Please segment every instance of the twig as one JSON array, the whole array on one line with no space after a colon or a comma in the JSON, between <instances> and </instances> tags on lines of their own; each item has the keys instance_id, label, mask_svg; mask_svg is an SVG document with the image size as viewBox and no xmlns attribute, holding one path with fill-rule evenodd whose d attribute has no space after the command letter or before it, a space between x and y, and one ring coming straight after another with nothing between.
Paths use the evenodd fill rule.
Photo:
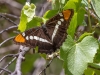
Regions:
<instances>
[{"instance_id":1,"label":"twig","mask_svg":"<svg viewBox=\"0 0 100 75\"><path fill-rule=\"evenodd\" d=\"M5 40L1 43L0 42L0 47L5 43L10 40L14 38L15 37L11 37Z\"/></svg>"},{"instance_id":2,"label":"twig","mask_svg":"<svg viewBox=\"0 0 100 75\"><path fill-rule=\"evenodd\" d=\"M95 66L90 63L89 65L88 63L88 67L93 69L98 70L100 71L100 67L96 66Z\"/></svg>"},{"instance_id":3,"label":"twig","mask_svg":"<svg viewBox=\"0 0 100 75\"><path fill-rule=\"evenodd\" d=\"M11 74L11 71L10 71L6 69L0 68L0 70L6 71L7 73Z\"/></svg>"},{"instance_id":4,"label":"twig","mask_svg":"<svg viewBox=\"0 0 100 75\"><path fill-rule=\"evenodd\" d=\"M11 14L5 13L1 13L1 15L3 15L11 17L17 19L19 19L19 17Z\"/></svg>"},{"instance_id":5,"label":"twig","mask_svg":"<svg viewBox=\"0 0 100 75\"><path fill-rule=\"evenodd\" d=\"M5 69L18 57L14 57L3 69ZM0 75L3 71L4 70L1 70L0 73Z\"/></svg>"},{"instance_id":6,"label":"twig","mask_svg":"<svg viewBox=\"0 0 100 75\"><path fill-rule=\"evenodd\" d=\"M0 18L1 17L7 20L15 25L17 25L15 22L8 18L3 15L0 14Z\"/></svg>"},{"instance_id":7,"label":"twig","mask_svg":"<svg viewBox=\"0 0 100 75\"><path fill-rule=\"evenodd\" d=\"M8 28L1 31L0 30L0 34L2 34L4 32L14 28L17 28L19 26L10 26L12 27L8 27Z\"/></svg>"},{"instance_id":8,"label":"twig","mask_svg":"<svg viewBox=\"0 0 100 75\"><path fill-rule=\"evenodd\" d=\"M19 45L18 45L13 44L5 47L1 47L0 50L0 55L3 54L8 53L12 51L18 51Z\"/></svg>"},{"instance_id":9,"label":"twig","mask_svg":"<svg viewBox=\"0 0 100 75\"><path fill-rule=\"evenodd\" d=\"M0 59L0 62L6 58L7 57L13 57L19 55L17 54L9 54L7 55L6 55Z\"/></svg>"},{"instance_id":10,"label":"twig","mask_svg":"<svg viewBox=\"0 0 100 75\"><path fill-rule=\"evenodd\" d=\"M10 74L13 75L21 75L21 64L24 59L26 59L24 57L25 53L29 50L29 47L25 47L21 45L20 48L20 50L16 63L15 71L12 73Z\"/></svg>"},{"instance_id":11,"label":"twig","mask_svg":"<svg viewBox=\"0 0 100 75\"><path fill-rule=\"evenodd\" d=\"M54 59L55 58L59 55L55 55L49 62L46 66L39 74L40 75L41 75L42 72L44 72L44 75L46 75L45 71L50 65Z\"/></svg>"}]
</instances>

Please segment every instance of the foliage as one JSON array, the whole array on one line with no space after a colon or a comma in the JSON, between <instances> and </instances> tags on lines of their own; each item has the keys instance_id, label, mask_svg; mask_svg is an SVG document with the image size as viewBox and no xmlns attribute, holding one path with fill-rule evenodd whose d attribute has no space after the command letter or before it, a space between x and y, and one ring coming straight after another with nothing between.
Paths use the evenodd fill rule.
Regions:
<instances>
[{"instance_id":1,"label":"foliage","mask_svg":"<svg viewBox=\"0 0 100 75\"><path fill-rule=\"evenodd\" d=\"M95 71L96 74L96 71L92 69L92 70L88 70L91 69L87 66L89 66L89 63L93 64L95 63L96 66L94 67L100 67L100 66L96 64L95 62L98 55L97 51L99 48L98 38L96 38L93 36L96 32L95 33L96 26L96 24L94 28L91 26L93 26L91 22L90 15L89 11L84 8L87 8L95 11L96 15L98 16L97 23L99 23L99 12L100 12L98 7L99 7L100 2L96 0L96 1L86 2L88 1L80 0L53 0L52 3L52 10L47 11L41 19L42 21L38 21L37 19L37 23L34 24L38 25L41 23L39 22L43 22L57 14L58 12L63 10L70 9L74 9L74 15L70 23L70 25L67 31L68 33L68 35L65 42L63 44L60 49L60 56L63 61L63 66L65 70L65 73L69 75L81 75L83 74L88 75L89 72L89 75L93 75L94 71ZM88 30L85 31L85 33L78 37L75 36L76 31L77 27L83 24L84 21L87 25L83 25L88 27ZM87 23L89 24L86 23L84 16L86 14L89 16L87 17L89 22ZM28 28L27 24L24 27L26 26L26 30ZM32 21L34 21L34 18L36 17L33 17ZM20 16L22 17L20 18L24 18L24 16ZM89 5L91 2L92 6ZM94 62L94 57L95 57L95 61ZM24 12L24 10L21 11ZM25 13L28 14L28 13L29 12ZM24 21L23 25L25 23ZM30 24L28 24L28 25L32 25ZM22 29L23 28L19 29L22 30ZM95 65L90 65L93 66ZM92 8L93 6L93 10ZM23 13L21 14L23 15ZM22 24L21 26L23 26ZM96 55L96 57L94 56ZM92 73L90 72L92 71ZM86 4L87 3L89 4Z\"/></svg>"},{"instance_id":2,"label":"foliage","mask_svg":"<svg viewBox=\"0 0 100 75\"><path fill-rule=\"evenodd\" d=\"M100 13L100 8L99 10L100 1L98 0L89 0L91 1L83 0L53 0L51 1L52 5L52 10L48 10L43 16L44 17L40 17L36 16L35 12L36 6L33 4L26 3L22 9L21 13L20 22L18 26L18 31L19 29L21 33L22 32L26 30L36 26L40 26L43 21L44 23L49 19L55 15L63 10L69 9L73 9L74 10L74 14L70 22L69 28L66 31L68 35L65 41L60 48L60 61L61 59L63 63L63 67L66 75L83 75L81 74L88 75L95 75L93 74L99 75L100 73L98 70L98 69L100 70L100 47L100 38L99 40L100 34ZM79 30L80 35L78 34L77 33L78 27L79 27L82 26L85 28L82 32L80 31ZM22 71L25 73L26 73L26 70L29 71L29 67L30 69L32 65L30 64L27 68L27 65L22 67L27 69ZM94 13L92 14L91 15L91 10ZM35 58L33 59L29 59L31 60L35 60ZM39 57L38 55L35 56ZM30 57L30 56L31 55L27 56ZM29 61L32 62L34 61ZM29 63L28 61L27 63ZM45 58L45 55L44 56Z\"/></svg>"}]
</instances>

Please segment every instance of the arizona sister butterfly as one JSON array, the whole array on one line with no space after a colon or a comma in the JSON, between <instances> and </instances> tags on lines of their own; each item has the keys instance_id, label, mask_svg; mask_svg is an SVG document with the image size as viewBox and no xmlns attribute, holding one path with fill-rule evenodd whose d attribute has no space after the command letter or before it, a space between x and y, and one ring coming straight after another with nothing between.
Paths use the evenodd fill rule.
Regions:
<instances>
[{"instance_id":1,"label":"arizona sister butterfly","mask_svg":"<svg viewBox=\"0 0 100 75\"><path fill-rule=\"evenodd\" d=\"M39 26L41 27L32 28L24 32L19 34L14 38L14 42L20 45L24 45L29 47L34 48L37 46L38 46L38 52L43 53L50 53L54 52L58 49L59 49L62 44L65 40L67 35L66 31L69 25L69 24L74 12L73 9L69 9L65 10L59 13L47 21L45 25Z\"/></svg>"}]
</instances>

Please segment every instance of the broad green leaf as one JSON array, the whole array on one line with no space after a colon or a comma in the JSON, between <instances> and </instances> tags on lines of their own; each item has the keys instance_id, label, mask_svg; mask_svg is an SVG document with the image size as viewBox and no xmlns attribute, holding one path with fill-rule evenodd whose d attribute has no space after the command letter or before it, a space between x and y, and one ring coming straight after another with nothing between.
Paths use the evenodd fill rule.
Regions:
<instances>
[{"instance_id":1,"label":"broad green leaf","mask_svg":"<svg viewBox=\"0 0 100 75\"><path fill-rule=\"evenodd\" d=\"M70 36L74 37L74 34L76 29L78 25L77 24L77 13L74 13L74 15L72 19L71 20L68 30L67 29L68 35L72 35Z\"/></svg>"},{"instance_id":2,"label":"broad green leaf","mask_svg":"<svg viewBox=\"0 0 100 75\"><path fill-rule=\"evenodd\" d=\"M70 75L82 75L85 69L87 68L88 64L88 63L92 63L93 61L93 59L96 53L98 48L98 44L96 39L95 39L91 36L89 36L85 37L82 41L78 43L74 43L74 42L71 37L68 36L68 37L64 43L63 42L62 48L64 52L65 50L66 56L66 60L63 61L65 61L64 66L66 72L67 70L66 74L67 73ZM65 60L65 57L64 58Z\"/></svg>"},{"instance_id":3,"label":"broad green leaf","mask_svg":"<svg viewBox=\"0 0 100 75\"><path fill-rule=\"evenodd\" d=\"M34 4L29 4L28 1L22 9L21 13L20 22L18 26L18 30L22 31L21 32L25 31L27 27L27 23L31 21L32 20L34 15L35 15L35 8L36 8Z\"/></svg>"},{"instance_id":4,"label":"broad green leaf","mask_svg":"<svg viewBox=\"0 0 100 75\"><path fill-rule=\"evenodd\" d=\"M36 16L34 16L32 20L26 24L27 26L26 30L34 27L40 26L42 22L43 24L44 20L44 19L40 17Z\"/></svg>"},{"instance_id":5,"label":"broad green leaf","mask_svg":"<svg viewBox=\"0 0 100 75\"><path fill-rule=\"evenodd\" d=\"M65 51L67 53L71 49L71 47L75 45L75 43L71 36L69 35L67 37L66 41L64 42L62 46L63 51ZM67 42L66 41L67 41ZM67 45L67 46L66 46ZM67 50L67 51L66 51Z\"/></svg>"},{"instance_id":6,"label":"broad green leaf","mask_svg":"<svg viewBox=\"0 0 100 75\"><path fill-rule=\"evenodd\" d=\"M63 8L64 10L69 9L74 9L75 11L79 9L81 6L80 7L81 3L82 0L69 0L65 5Z\"/></svg>"},{"instance_id":7,"label":"broad green leaf","mask_svg":"<svg viewBox=\"0 0 100 75\"><path fill-rule=\"evenodd\" d=\"M94 33L90 33L86 32L84 33L79 37L78 41L80 41L85 37L93 34Z\"/></svg>"},{"instance_id":8,"label":"broad green leaf","mask_svg":"<svg viewBox=\"0 0 100 75\"><path fill-rule=\"evenodd\" d=\"M22 31L21 32L25 31L26 27L27 19L27 17L23 12L22 10L21 15L20 22L18 26L18 30Z\"/></svg>"},{"instance_id":9,"label":"broad green leaf","mask_svg":"<svg viewBox=\"0 0 100 75\"><path fill-rule=\"evenodd\" d=\"M83 23L85 11L81 8L76 12L74 10L74 15L70 23L69 29L68 30L68 34L72 36L73 38L74 36L75 31L77 27L77 26L82 24Z\"/></svg>"},{"instance_id":10,"label":"broad green leaf","mask_svg":"<svg viewBox=\"0 0 100 75\"><path fill-rule=\"evenodd\" d=\"M52 9L55 10L59 10L63 8L65 1L66 0L52 0Z\"/></svg>"},{"instance_id":11,"label":"broad green leaf","mask_svg":"<svg viewBox=\"0 0 100 75\"><path fill-rule=\"evenodd\" d=\"M69 9L74 9L74 15L70 23L69 29L68 30L68 34L72 36L73 38L74 36L75 31L77 27L77 26L83 23L85 11L83 9L84 7L82 3L81 5L81 0L69 0L63 8L64 10Z\"/></svg>"},{"instance_id":12,"label":"broad green leaf","mask_svg":"<svg viewBox=\"0 0 100 75\"><path fill-rule=\"evenodd\" d=\"M76 9L76 5L74 1L71 1L69 0L65 5L63 8L64 10L69 9L74 9L75 10Z\"/></svg>"},{"instance_id":13,"label":"broad green leaf","mask_svg":"<svg viewBox=\"0 0 100 75\"><path fill-rule=\"evenodd\" d=\"M89 68L87 68L84 73L86 75L94 75L95 73L93 69Z\"/></svg>"},{"instance_id":14,"label":"broad green leaf","mask_svg":"<svg viewBox=\"0 0 100 75\"><path fill-rule=\"evenodd\" d=\"M44 18L49 19L56 15L58 11L59 10L48 10L43 16Z\"/></svg>"},{"instance_id":15,"label":"broad green leaf","mask_svg":"<svg viewBox=\"0 0 100 75\"><path fill-rule=\"evenodd\" d=\"M83 8L85 7L83 6L80 8L79 9L77 12L77 25L81 25L83 23L85 11Z\"/></svg>"},{"instance_id":16,"label":"broad green leaf","mask_svg":"<svg viewBox=\"0 0 100 75\"><path fill-rule=\"evenodd\" d=\"M66 60L66 55L65 50L64 52L61 46L60 51L60 59L62 60Z\"/></svg>"},{"instance_id":17,"label":"broad green leaf","mask_svg":"<svg viewBox=\"0 0 100 75\"><path fill-rule=\"evenodd\" d=\"M29 71L35 66L33 65L36 59L40 58L39 54L26 54L25 56L26 60L22 63L22 71L23 75L27 75L25 74L29 73Z\"/></svg>"},{"instance_id":18,"label":"broad green leaf","mask_svg":"<svg viewBox=\"0 0 100 75\"><path fill-rule=\"evenodd\" d=\"M43 53L39 53L39 54L42 58L47 59L47 54Z\"/></svg>"},{"instance_id":19,"label":"broad green leaf","mask_svg":"<svg viewBox=\"0 0 100 75\"><path fill-rule=\"evenodd\" d=\"M35 14L35 12L36 6L33 4L29 4L27 1L26 4L23 8L22 10L27 17L27 21L30 22Z\"/></svg>"},{"instance_id":20,"label":"broad green leaf","mask_svg":"<svg viewBox=\"0 0 100 75\"><path fill-rule=\"evenodd\" d=\"M94 62L99 63L100 63L100 47L99 48L95 56L94 61ZM100 46L100 44L98 45Z\"/></svg>"},{"instance_id":21,"label":"broad green leaf","mask_svg":"<svg viewBox=\"0 0 100 75\"><path fill-rule=\"evenodd\" d=\"M99 18L100 20L100 0L91 0L91 3L93 8L95 12Z\"/></svg>"},{"instance_id":22,"label":"broad green leaf","mask_svg":"<svg viewBox=\"0 0 100 75\"><path fill-rule=\"evenodd\" d=\"M68 34L66 41L68 42L64 42L61 48L60 49L60 57L62 60L66 60L66 58L67 54L65 54L69 51L70 51L70 49L75 43L71 36L69 35ZM66 45L67 43L67 47ZM69 42L70 42L70 43L69 44ZM66 51L67 49L67 52Z\"/></svg>"}]
</instances>

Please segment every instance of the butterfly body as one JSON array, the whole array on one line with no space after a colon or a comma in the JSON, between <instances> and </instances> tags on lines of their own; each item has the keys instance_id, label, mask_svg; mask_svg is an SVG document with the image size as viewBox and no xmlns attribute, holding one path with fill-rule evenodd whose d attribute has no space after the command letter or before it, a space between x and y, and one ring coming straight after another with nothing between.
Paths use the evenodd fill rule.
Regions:
<instances>
[{"instance_id":1,"label":"butterfly body","mask_svg":"<svg viewBox=\"0 0 100 75\"><path fill-rule=\"evenodd\" d=\"M22 33L17 35L14 39L14 41L18 44L28 46L34 48L37 46L38 46L38 52L45 53L51 53L57 50L62 44L65 40L66 39L66 35L67 35L66 31L69 25L69 23L71 19L71 18L73 15L73 10L71 9L67 9L69 10L66 10L58 14L52 18L47 21L46 24L41 26L42 27L32 28Z\"/></svg>"}]
</instances>

